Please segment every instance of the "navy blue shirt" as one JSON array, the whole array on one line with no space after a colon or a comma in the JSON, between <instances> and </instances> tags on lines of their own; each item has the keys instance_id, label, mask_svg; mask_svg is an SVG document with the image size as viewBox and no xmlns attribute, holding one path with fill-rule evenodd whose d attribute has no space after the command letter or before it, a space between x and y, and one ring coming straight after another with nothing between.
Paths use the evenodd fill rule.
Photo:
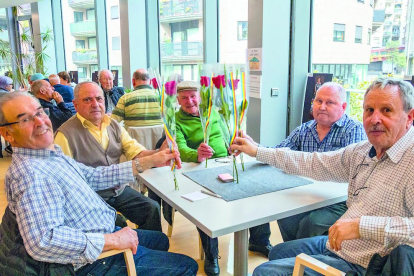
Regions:
<instances>
[{"instance_id":1,"label":"navy blue shirt","mask_svg":"<svg viewBox=\"0 0 414 276\"><path fill-rule=\"evenodd\" d=\"M57 84L53 86L56 92L58 92L62 97L65 103L70 103L73 101L74 95L73 88L69 86L65 85Z\"/></svg>"}]
</instances>

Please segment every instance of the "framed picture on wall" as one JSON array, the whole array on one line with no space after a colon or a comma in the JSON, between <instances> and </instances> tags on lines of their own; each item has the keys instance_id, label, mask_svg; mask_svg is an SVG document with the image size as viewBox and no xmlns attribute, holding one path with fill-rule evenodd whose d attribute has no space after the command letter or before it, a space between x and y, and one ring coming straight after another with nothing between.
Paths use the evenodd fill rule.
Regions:
<instances>
[{"instance_id":1,"label":"framed picture on wall","mask_svg":"<svg viewBox=\"0 0 414 276\"><path fill-rule=\"evenodd\" d=\"M76 83L77 84L79 83L78 72L79 71L69 71L69 74L71 78L72 82Z\"/></svg>"},{"instance_id":2,"label":"framed picture on wall","mask_svg":"<svg viewBox=\"0 0 414 276\"><path fill-rule=\"evenodd\" d=\"M99 84L98 77L98 71L94 71L92 74L92 81L98 84Z\"/></svg>"},{"instance_id":3,"label":"framed picture on wall","mask_svg":"<svg viewBox=\"0 0 414 276\"><path fill-rule=\"evenodd\" d=\"M114 86L118 86L118 81L119 75L118 75L119 73L118 72L120 71L116 70L111 70L111 71L113 75L113 84Z\"/></svg>"},{"instance_id":4,"label":"framed picture on wall","mask_svg":"<svg viewBox=\"0 0 414 276\"><path fill-rule=\"evenodd\" d=\"M313 73L309 74L308 74L306 87L305 92L303 110L302 123L309 121L314 119L313 114L313 103L316 93L316 92L325 82L329 82L332 81L333 74L323 73Z\"/></svg>"}]
</instances>

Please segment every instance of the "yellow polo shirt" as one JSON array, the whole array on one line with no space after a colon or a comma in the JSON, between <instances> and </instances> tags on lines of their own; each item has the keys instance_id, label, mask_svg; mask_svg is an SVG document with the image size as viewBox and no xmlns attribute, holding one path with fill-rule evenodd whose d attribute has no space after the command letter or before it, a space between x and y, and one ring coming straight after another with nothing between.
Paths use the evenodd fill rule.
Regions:
<instances>
[{"instance_id":1,"label":"yellow polo shirt","mask_svg":"<svg viewBox=\"0 0 414 276\"><path fill-rule=\"evenodd\" d=\"M109 136L106 128L110 125L111 121L110 117L104 115L102 123L100 129L92 123L77 113L76 117L80 120L82 124L100 144L105 151L108 147L109 141ZM122 152L126 157L128 161L132 159L145 149L145 147L138 143L135 139L131 138L127 131L122 127L121 140L122 148ZM69 146L68 140L63 134L63 133L58 131L54 140L54 143L60 146L64 154L73 158L73 154Z\"/></svg>"}]
</instances>

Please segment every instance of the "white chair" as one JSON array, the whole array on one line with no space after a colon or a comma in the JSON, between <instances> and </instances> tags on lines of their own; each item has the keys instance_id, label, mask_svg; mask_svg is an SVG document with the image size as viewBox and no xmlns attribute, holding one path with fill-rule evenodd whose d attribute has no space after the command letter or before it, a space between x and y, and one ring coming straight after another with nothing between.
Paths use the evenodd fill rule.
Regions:
<instances>
[{"instance_id":1,"label":"white chair","mask_svg":"<svg viewBox=\"0 0 414 276\"><path fill-rule=\"evenodd\" d=\"M118 254L123 253L126 262L127 270L129 276L134 276L138 275L136 273L135 263L133 257L132 251L129 249L126 249L122 250L111 250L101 253L98 259L100 259L112 256Z\"/></svg>"},{"instance_id":2,"label":"white chair","mask_svg":"<svg viewBox=\"0 0 414 276\"><path fill-rule=\"evenodd\" d=\"M135 127L131 127L127 128L127 130L131 137L138 141L138 142L146 148L150 150L154 149L158 140L162 137L164 129L164 125L154 125L156 126Z\"/></svg>"},{"instance_id":3,"label":"white chair","mask_svg":"<svg viewBox=\"0 0 414 276\"><path fill-rule=\"evenodd\" d=\"M343 272L324 263L306 254L302 253L296 257L296 259L294 269L292 276L303 276L305 267L307 267L315 271L327 276L344 276L346 273Z\"/></svg>"}]
</instances>

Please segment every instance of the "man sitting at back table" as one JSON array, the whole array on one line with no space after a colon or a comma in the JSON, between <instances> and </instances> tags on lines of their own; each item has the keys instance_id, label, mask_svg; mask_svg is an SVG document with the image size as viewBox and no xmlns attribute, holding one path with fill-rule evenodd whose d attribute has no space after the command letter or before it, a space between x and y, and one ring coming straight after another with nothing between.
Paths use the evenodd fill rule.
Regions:
<instances>
[{"instance_id":1,"label":"man sitting at back table","mask_svg":"<svg viewBox=\"0 0 414 276\"><path fill-rule=\"evenodd\" d=\"M51 85L57 93L58 92L62 97L64 102L67 107L67 108L71 110L72 114L76 114L76 112L73 103L72 104L73 98L73 88L69 86L60 84L60 79L58 75L56 74L52 74L50 75L49 76L49 81Z\"/></svg>"},{"instance_id":2,"label":"man sitting at back table","mask_svg":"<svg viewBox=\"0 0 414 276\"><path fill-rule=\"evenodd\" d=\"M134 91L123 95L119 100L115 108L112 112L112 116L111 117L119 122L124 121L126 128L148 126L161 125L163 122L161 118L160 101L159 97L150 84L150 78L148 72L144 69L138 69L133 73L132 82L134 89Z\"/></svg>"},{"instance_id":3,"label":"man sitting at back table","mask_svg":"<svg viewBox=\"0 0 414 276\"><path fill-rule=\"evenodd\" d=\"M162 157L137 167L132 160L118 165L94 168L88 167L64 155L58 146L53 145L53 135L51 122L38 101L27 93L15 92L0 98L0 133L13 147L14 152L11 165L6 173L5 184L8 205L12 213L16 215L17 224L27 253L34 259L41 262L65 264L73 264L77 275L127 275L124 258L120 254L97 261L98 256L103 252L114 249L131 249L135 255L134 259L138 275L196 275L197 265L195 261L186 256L166 252L169 246L167 237L159 232L136 230L126 227L119 231L114 224L116 213L114 209L109 206L93 191L121 185L127 182L131 182L141 169L148 169L155 165L162 165L179 155L164 150ZM17 271L24 275L24 264L28 261L23 252L12 252L13 244L4 245L4 239L0 239L0 248L6 251L0 254L1 263L14 262L20 257L19 266L23 271ZM16 271L9 270L5 275L15 275ZM20 243L17 239L14 243Z\"/></svg>"},{"instance_id":4,"label":"man sitting at back table","mask_svg":"<svg viewBox=\"0 0 414 276\"><path fill-rule=\"evenodd\" d=\"M98 71L98 80L101 87L104 92L105 104L105 113L112 113L112 111L115 107L117 105L118 101L125 92L123 87L115 86L114 85L113 80L114 82L114 77L111 71L106 69L105 69Z\"/></svg>"},{"instance_id":5,"label":"man sitting at back table","mask_svg":"<svg viewBox=\"0 0 414 276\"><path fill-rule=\"evenodd\" d=\"M298 127L281 143L274 148L289 147L291 150L309 152L324 152L337 150L351 144L366 140L366 135L361 123L348 117L345 113L346 107L346 91L342 86L336 83L328 82L321 86L317 92L314 100L313 107L314 120L305 123ZM305 238L320 235L326 235L330 226L336 222L343 214L347 209L346 202L336 204L283 219L277 221L284 241ZM252 142L254 141L249 137Z\"/></svg>"},{"instance_id":6,"label":"man sitting at back table","mask_svg":"<svg viewBox=\"0 0 414 276\"><path fill-rule=\"evenodd\" d=\"M103 166L108 166L119 163L121 157L124 153L128 160L137 159L141 164L153 160L157 160L164 153L153 150L147 150L135 140L131 138L124 128L105 114L104 98L102 89L95 82L84 82L79 84L75 87L74 102L77 114L60 127L56 133L55 144L59 145L65 154L86 165L94 167ZM159 231L162 231L160 217L160 207L158 203L135 190L125 183L116 189L111 188L97 192L107 203L121 213L132 222L139 225L139 229Z\"/></svg>"},{"instance_id":7,"label":"man sitting at back table","mask_svg":"<svg viewBox=\"0 0 414 276\"><path fill-rule=\"evenodd\" d=\"M203 143L204 137L199 114L199 109L200 97L198 84L192 81L185 81L177 84L177 95L178 101L181 106L180 110L176 114L176 140L182 161L187 162L202 162L207 158L224 157L228 155L227 149L221 133L220 124L224 124L223 123L217 112L213 110L210 118L211 126L211 130L209 140L209 145ZM206 257L204 265L204 269L207 275L216 275L220 272L218 264L218 238L211 238L198 228L198 229ZM270 235L270 227L268 223L250 228L249 250L259 252L267 256L271 247L269 239Z\"/></svg>"},{"instance_id":8,"label":"man sitting at back table","mask_svg":"<svg viewBox=\"0 0 414 276\"><path fill-rule=\"evenodd\" d=\"M414 130L412 126L414 111L414 89L410 83L395 79L380 79L373 82L364 95L363 110L363 124L369 140L351 145L336 151L325 153L308 153L293 151L285 148L279 149L270 149L258 146L245 138L236 138L231 148L255 157L259 161L270 164L288 173L302 175L323 181L349 182L347 205L348 209L344 214L329 230L329 237L321 236L281 243L273 248L269 255L270 262L263 264L256 268L254 275L288 275L292 273L296 254L305 253L342 271L354 270L360 275L365 274L368 264L375 253L385 256L400 245L408 244L399 256L402 260L406 256L404 250L413 252L414 241L412 233L414 232L414 175L412 167L414 160ZM413 264L406 267L400 266L397 271L393 271L393 275L414 275ZM392 254L384 268L396 263ZM317 275L314 271L306 270L306 275Z\"/></svg>"}]
</instances>

